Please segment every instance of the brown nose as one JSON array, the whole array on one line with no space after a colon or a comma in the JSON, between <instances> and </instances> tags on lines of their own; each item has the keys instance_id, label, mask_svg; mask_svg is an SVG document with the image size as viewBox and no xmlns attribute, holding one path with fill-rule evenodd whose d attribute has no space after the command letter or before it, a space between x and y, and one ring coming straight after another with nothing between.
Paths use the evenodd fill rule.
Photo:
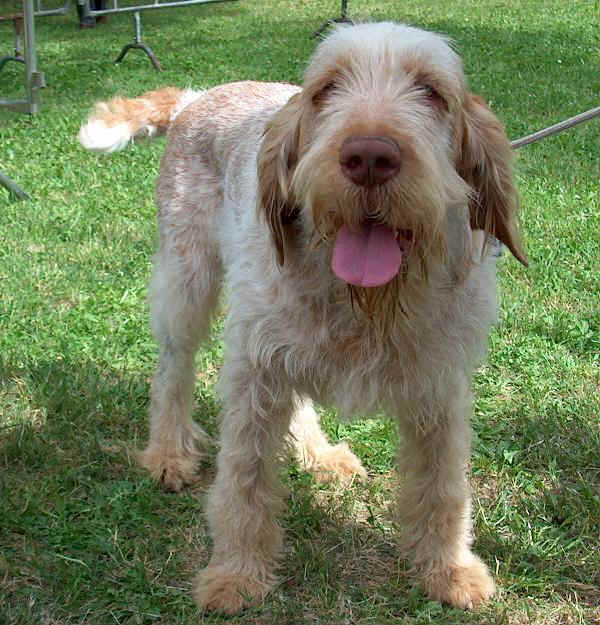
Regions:
<instances>
[{"instance_id":1,"label":"brown nose","mask_svg":"<svg viewBox=\"0 0 600 625\"><path fill-rule=\"evenodd\" d=\"M344 140L339 153L339 162L344 175L357 185L361 186L370 187L383 184L397 174L401 165L401 152L399 147L393 139L383 136L352 136Z\"/></svg>"}]
</instances>

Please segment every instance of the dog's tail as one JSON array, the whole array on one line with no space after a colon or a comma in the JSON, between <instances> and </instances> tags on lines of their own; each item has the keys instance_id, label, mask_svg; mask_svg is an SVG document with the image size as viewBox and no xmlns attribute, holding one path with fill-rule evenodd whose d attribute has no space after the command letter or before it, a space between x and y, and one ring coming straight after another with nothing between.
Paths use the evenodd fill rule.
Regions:
<instances>
[{"instance_id":1,"label":"dog's tail","mask_svg":"<svg viewBox=\"0 0 600 625\"><path fill-rule=\"evenodd\" d=\"M167 87L162 89L148 92L139 97L130 99L117 97L107 102L98 102L86 122L82 126L79 133L79 140L84 148L95 151L110 152L121 150L135 138L158 136L165 133L170 123L184 107L201 94L187 90L182 90L172 87Z\"/></svg>"}]
</instances>

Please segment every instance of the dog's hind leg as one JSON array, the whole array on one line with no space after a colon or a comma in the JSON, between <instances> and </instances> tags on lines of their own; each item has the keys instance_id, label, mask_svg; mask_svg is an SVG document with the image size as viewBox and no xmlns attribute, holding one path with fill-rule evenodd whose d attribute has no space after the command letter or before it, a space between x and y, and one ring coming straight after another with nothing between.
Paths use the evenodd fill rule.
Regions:
<instances>
[{"instance_id":1,"label":"dog's hind leg","mask_svg":"<svg viewBox=\"0 0 600 625\"><path fill-rule=\"evenodd\" d=\"M296 397L296 407L290 428L290 440L297 459L301 467L313 474L316 480L320 482L327 482L336 479L343 483L347 483L356 477L360 479L366 479L366 472L360 461L345 442L333 445L328 441L320 426L318 416L311 401L306 398Z\"/></svg>"},{"instance_id":2,"label":"dog's hind leg","mask_svg":"<svg viewBox=\"0 0 600 625\"><path fill-rule=\"evenodd\" d=\"M191 418L195 377L195 355L201 340L208 335L217 303L222 274L221 262L214 243L193 238L193 228L189 228L189 245L180 241L177 246L171 241L163 242L157 257L149 295L153 331L159 345L159 363L152 382L150 420L150 439L146 449L138 453L138 462L168 490L179 490L194 479L197 466L208 440L202 429Z\"/></svg>"}]
</instances>

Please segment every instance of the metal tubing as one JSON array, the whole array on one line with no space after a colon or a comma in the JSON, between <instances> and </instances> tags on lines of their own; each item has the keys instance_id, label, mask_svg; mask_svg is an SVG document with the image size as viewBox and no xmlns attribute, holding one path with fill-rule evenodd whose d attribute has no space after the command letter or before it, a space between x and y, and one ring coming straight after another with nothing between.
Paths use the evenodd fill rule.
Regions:
<instances>
[{"instance_id":1,"label":"metal tubing","mask_svg":"<svg viewBox=\"0 0 600 625\"><path fill-rule=\"evenodd\" d=\"M0 59L0 70L1 72L5 64L11 61L22 63L25 63L24 59L20 56L5 56L1 58Z\"/></svg>"},{"instance_id":2,"label":"metal tubing","mask_svg":"<svg viewBox=\"0 0 600 625\"><path fill-rule=\"evenodd\" d=\"M0 72L5 64L11 61L26 63L21 53L22 44L21 43L22 23L23 19L22 16L16 16L13 18L14 40L14 55L8 55L0 58Z\"/></svg>"},{"instance_id":3,"label":"metal tubing","mask_svg":"<svg viewBox=\"0 0 600 625\"><path fill-rule=\"evenodd\" d=\"M344 22L347 18L347 0L341 0L341 18Z\"/></svg>"},{"instance_id":4,"label":"metal tubing","mask_svg":"<svg viewBox=\"0 0 600 625\"><path fill-rule=\"evenodd\" d=\"M55 9L41 9L41 2L37 1L37 9L34 13L36 17L44 17L61 15L65 15L69 13L71 9L71 0L65 0L63 7Z\"/></svg>"},{"instance_id":5,"label":"metal tubing","mask_svg":"<svg viewBox=\"0 0 600 625\"><path fill-rule=\"evenodd\" d=\"M141 19L139 14L136 10L133 15L134 19L135 35L134 33L135 40L133 44L128 44L123 47L118 57L115 61L115 64L120 63L131 48L132 49L140 49L147 55L155 69L162 72L162 68L158 59L150 47L143 43L141 36Z\"/></svg>"},{"instance_id":6,"label":"metal tubing","mask_svg":"<svg viewBox=\"0 0 600 625\"><path fill-rule=\"evenodd\" d=\"M24 35L25 45L24 54L26 70L26 76L25 74L27 99L30 113L34 114L39 111L38 85L34 81L34 77L37 72L37 65L35 45L34 11L33 0L23 0L24 18Z\"/></svg>"},{"instance_id":7,"label":"metal tubing","mask_svg":"<svg viewBox=\"0 0 600 625\"><path fill-rule=\"evenodd\" d=\"M39 111L39 102L38 89L44 85L44 79L43 75L37 71L37 66L35 46L35 40L34 7L33 0L23 0L23 8L24 54L23 59L25 63L25 75L24 79L26 94L26 99L0 99L0 107L5 108L19 112L34 114Z\"/></svg>"},{"instance_id":8,"label":"metal tubing","mask_svg":"<svg viewBox=\"0 0 600 625\"><path fill-rule=\"evenodd\" d=\"M546 128L511 142L512 149L517 149L549 136L562 132L600 115L600 107L597 107Z\"/></svg>"},{"instance_id":9,"label":"metal tubing","mask_svg":"<svg viewBox=\"0 0 600 625\"><path fill-rule=\"evenodd\" d=\"M352 20L348 18L347 13L347 0L341 0L341 13L340 17L331 19L323 23L312 35L313 38L319 37L327 28L335 24L342 23L352 23Z\"/></svg>"},{"instance_id":10,"label":"metal tubing","mask_svg":"<svg viewBox=\"0 0 600 625\"><path fill-rule=\"evenodd\" d=\"M160 3L156 0L153 4L125 7L118 7L115 1L113 5L113 8L101 10L88 10L88 15L95 17L117 13L136 12L156 9L169 8L211 3L231 1L232 0L179 0Z\"/></svg>"},{"instance_id":11,"label":"metal tubing","mask_svg":"<svg viewBox=\"0 0 600 625\"><path fill-rule=\"evenodd\" d=\"M135 35L135 42L136 44L140 44L142 40L141 35L141 24L140 15L138 11L134 12Z\"/></svg>"},{"instance_id":12,"label":"metal tubing","mask_svg":"<svg viewBox=\"0 0 600 625\"><path fill-rule=\"evenodd\" d=\"M24 191L9 178L0 171L0 184L8 189L11 193L15 195L20 199L29 200L30 198Z\"/></svg>"}]
</instances>

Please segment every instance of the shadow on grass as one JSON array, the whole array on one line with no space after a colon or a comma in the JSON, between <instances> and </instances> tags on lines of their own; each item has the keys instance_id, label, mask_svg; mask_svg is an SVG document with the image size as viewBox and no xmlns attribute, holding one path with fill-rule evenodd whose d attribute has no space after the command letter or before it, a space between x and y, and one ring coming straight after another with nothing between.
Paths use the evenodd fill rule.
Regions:
<instances>
[{"instance_id":1,"label":"shadow on grass","mask_svg":"<svg viewBox=\"0 0 600 625\"><path fill-rule=\"evenodd\" d=\"M147 378L97 368L93 363L57 361L29 368L0 364L0 396L4 412L0 432L0 554L0 601L9 623L46 622L50 613L56 622L77 620L90 611L95 613L94 623L114 622L112 612L122 624L134 614L159 613L164 602L182 602L182 609L194 610L188 591L186 561L193 552L197 563L205 560L207 543L199 500L203 498L212 470L203 471L206 479L177 496L162 492L136 464L130 452L144 443L149 383ZM210 398L199 398L198 410L214 416L215 407Z\"/></svg>"},{"instance_id":2,"label":"shadow on grass","mask_svg":"<svg viewBox=\"0 0 600 625\"><path fill-rule=\"evenodd\" d=\"M130 374L110 369L102 370L92 363L70 362L63 360L37 364L33 368L19 367L0 362L0 391L3 397L4 410L2 431L4 459L9 467L45 465L71 454L78 464L85 463L88 457L95 457L104 445L109 448L121 445L139 447L144 444L147 434L146 428L150 377ZM196 397L196 414L210 434L215 434L215 416L218 408L210 395L204 394ZM58 463L57 470L64 470L64 464Z\"/></svg>"},{"instance_id":3,"label":"shadow on grass","mask_svg":"<svg viewBox=\"0 0 600 625\"><path fill-rule=\"evenodd\" d=\"M123 592L137 612L160 611L163 601L180 601L186 610L194 610L188 594L192 572L207 560L209 547L198 499L203 497L211 472L196 488L171 496L158 490L122 449L139 446L147 413L148 378L60 361L26 369L5 364L0 367L0 387L9 425L2 432L0 481L5 514L0 524L5 580L0 590L10 605L20 605L28 592L42 606L63 602L58 613L65 617L86 609L123 614ZM404 613L407 594L415 611L429 609L427 598L414 591L389 531L355 518L355 492L343 494L341 504L323 499L304 473L287 480L292 490L286 526L287 535L285 592L292 594L292 601L322 602L342 595L357 609L369 598L369 610ZM501 561L502 584L513 584L515 593L569 592L578 588L582 606L597 600L596 592L582 593L581 589L598 583L574 563L591 548L592 511L599 515L591 488L586 496L571 460L578 451L576 438L566 439L552 469L564 474L565 483L550 492L518 493L514 505L528 507L532 518L523 513L524 526L508 539L503 531L486 529L478 533L477 550L487 562ZM526 524L538 525L565 545L578 539L580 544L570 551L572 563L556 559L550 562L526 540ZM214 432L215 405L210 397L199 397L198 413L207 413ZM561 436L558 422L548 436Z\"/></svg>"}]
</instances>

